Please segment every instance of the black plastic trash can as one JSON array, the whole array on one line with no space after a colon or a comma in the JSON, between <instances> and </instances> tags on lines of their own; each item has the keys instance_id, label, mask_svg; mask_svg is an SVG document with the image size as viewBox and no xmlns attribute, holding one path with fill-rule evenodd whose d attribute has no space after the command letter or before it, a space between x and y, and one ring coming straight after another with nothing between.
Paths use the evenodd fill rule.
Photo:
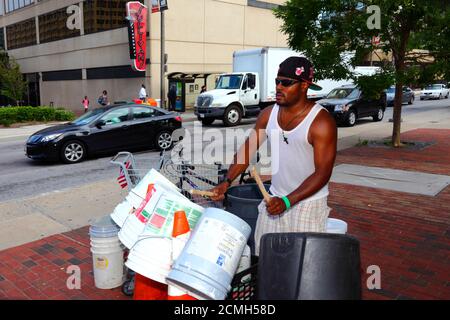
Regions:
<instances>
[{"instance_id":1,"label":"black plastic trash can","mask_svg":"<svg viewBox=\"0 0 450 320\"><path fill-rule=\"evenodd\" d=\"M258 216L258 206L264 198L256 184L244 184L231 187L227 190L226 210L231 213L239 217L249 224L252 230L248 242L251 250L251 254L255 255L254 233ZM264 184L266 190L269 190L270 186L269 184Z\"/></svg>"},{"instance_id":2,"label":"black plastic trash can","mask_svg":"<svg viewBox=\"0 0 450 320\"><path fill-rule=\"evenodd\" d=\"M359 241L351 236L340 234L314 233L273 233L264 235L261 239L260 255L258 265L258 277L257 284L258 300L357 300L361 298L360 250Z\"/></svg>"}]
</instances>

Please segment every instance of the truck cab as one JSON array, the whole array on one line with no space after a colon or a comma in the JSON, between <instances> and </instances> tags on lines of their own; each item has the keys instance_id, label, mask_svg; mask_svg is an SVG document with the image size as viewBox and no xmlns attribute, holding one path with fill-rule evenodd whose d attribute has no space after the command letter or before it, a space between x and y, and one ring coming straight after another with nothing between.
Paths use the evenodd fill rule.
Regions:
<instances>
[{"instance_id":1,"label":"truck cab","mask_svg":"<svg viewBox=\"0 0 450 320\"><path fill-rule=\"evenodd\" d=\"M234 126L239 124L243 118L247 118L257 116L260 111L260 86L258 73L252 72L234 72L220 75L216 83L215 89L203 93L199 95L194 106L196 115L203 124L211 124L217 119L222 120L226 126Z\"/></svg>"}]
</instances>

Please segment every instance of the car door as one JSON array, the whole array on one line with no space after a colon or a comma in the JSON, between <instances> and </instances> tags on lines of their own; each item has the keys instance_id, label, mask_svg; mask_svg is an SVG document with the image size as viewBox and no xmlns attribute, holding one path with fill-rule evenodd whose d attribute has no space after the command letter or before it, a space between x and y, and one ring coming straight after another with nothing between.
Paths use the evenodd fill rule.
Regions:
<instances>
[{"instance_id":1,"label":"car door","mask_svg":"<svg viewBox=\"0 0 450 320\"><path fill-rule=\"evenodd\" d=\"M89 137L87 139L88 147L97 152L106 152L118 150L126 150L132 143L132 132L130 129L131 120L130 122L130 108L128 107L116 108L111 110L106 113L99 119L92 124Z\"/></svg>"},{"instance_id":2,"label":"car door","mask_svg":"<svg viewBox=\"0 0 450 320\"><path fill-rule=\"evenodd\" d=\"M359 98L357 102L356 101L357 106L358 118L360 118L370 116L374 113L373 103L373 99L368 98L365 94L358 90ZM355 95L355 91L350 95Z\"/></svg>"},{"instance_id":3,"label":"car door","mask_svg":"<svg viewBox=\"0 0 450 320\"><path fill-rule=\"evenodd\" d=\"M157 132L158 127L159 111L153 108L144 106L131 106L132 116L132 129L133 143L139 146L150 146L154 142L155 136Z\"/></svg>"},{"instance_id":4,"label":"car door","mask_svg":"<svg viewBox=\"0 0 450 320\"><path fill-rule=\"evenodd\" d=\"M240 96L240 100L244 105L246 109L248 114L255 114L259 109L259 101L258 90L256 81L257 81L256 75L251 73L247 73L245 77L241 87Z\"/></svg>"}]
</instances>

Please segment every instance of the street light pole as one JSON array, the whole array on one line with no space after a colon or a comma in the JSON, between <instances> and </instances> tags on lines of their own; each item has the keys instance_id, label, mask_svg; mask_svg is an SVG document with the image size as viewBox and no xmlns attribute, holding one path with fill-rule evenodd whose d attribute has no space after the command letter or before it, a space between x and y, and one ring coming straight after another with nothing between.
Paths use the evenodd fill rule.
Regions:
<instances>
[{"instance_id":1,"label":"street light pole","mask_svg":"<svg viewBox=\"0 0 450 320\"><path fill-rule=\"evenodd\" d=\"M164 14L164 10L161 10L161 63L161 67L160 74L161 72L160 81L160 99L161 103L160 107L165 109L165 29Z\"/></svg>"}]
</instances>

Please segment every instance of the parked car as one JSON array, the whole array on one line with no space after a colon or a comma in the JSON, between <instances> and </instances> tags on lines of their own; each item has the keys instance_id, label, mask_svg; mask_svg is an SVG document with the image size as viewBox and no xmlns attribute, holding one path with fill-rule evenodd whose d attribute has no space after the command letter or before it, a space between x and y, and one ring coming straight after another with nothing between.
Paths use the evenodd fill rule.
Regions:
<instances>
[{"instance_id":1,"label":"parked car","mask_svg":"<svg viewBox=\"0 0 450 320\"><path fill-rule=\"evenodd\" d=\"M448 98L449 96L449 90L446 85L442 84L433 84L425 87L425 89L421 92L420 96L420 100L429 99L437 99Z\"/></svg>"},{"instance_id":2,"label":"parked car","mask_svg":"<svg viewBox=\"0 0 450 320\"><path fill-rule=\"evenodd\" d=\"M76 163L93 154L104 154L113 152L143 148L169 149L173 144L172 137L173 131L182 127L181 117L176 113L145 105L131 103L103 107L92 110L72 122L47 128L39 131L30 136L26 143L26 154L30 159L51 160L56 161L61 160L66 163Z\"/></svg>"},{"instance_id":3,"label":"parked car","mask_svg":"<svg viewBox=\"0 0 450 320\"><path fill-rule=\"evenodd\" d=\"M327 95L325 99L319 100L317 103L321 105L329 111L334 117L339 124L344 124L348 126L352 126L355 125L357 119L368 117L372 117L374 121L380 121L384 118L385 102L383 97L379 99L370 99L364 96L359 88L354 84L352 85L345 85L334 89Z\"/></svg>"},{"instance_id":4,"label":"parked car","mask_svg":"<svg viewBox=\"0 0 450 320\"><path fill-rule=\"evenodd\" d=\"M413 104L415 97L414 91L410 88L405 86L402 89L402 103L404 103ZM391 107L394 105L395 91L395 86L392 86L386 90L386 103L387 107Z\"/></svg>"}]
</instances>

